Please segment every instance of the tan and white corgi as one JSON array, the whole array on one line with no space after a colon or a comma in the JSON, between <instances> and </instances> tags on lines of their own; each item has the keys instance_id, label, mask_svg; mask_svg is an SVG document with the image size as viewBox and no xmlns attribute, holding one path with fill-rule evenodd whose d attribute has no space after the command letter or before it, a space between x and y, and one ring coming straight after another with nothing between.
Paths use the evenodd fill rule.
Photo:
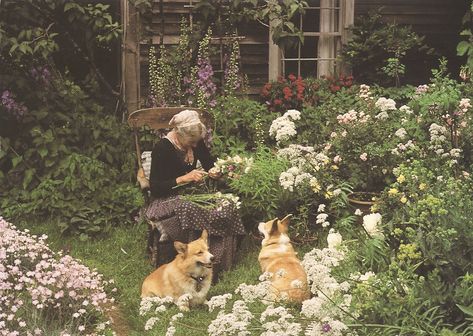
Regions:
<instances>
[{"instance_id":1,"label":"tan and white corgi","mask_svg":"<svg viewBox=\"0 0 473 336\"><path fill-rule=\"evenodd\" d=\"M299 303L310 298L310 293L307 281L307 276L300 261L297 257L289 238L287 234L290 214L281 220L277 218L264 223L259 224L258 229L264 236L262 243L262 247L258 258L262 271L271 273L271 286L275 300L284 300Z\"/></svg>"},{"instance_id":2,"label":"tan and white corgi","mask_svg":"<svg viewBox=\"0 0 473 336\"><path fill-rule=\"evenodd\" d=\"M172 262L161 266L149 275L144 281L142 285L141 294L141 298L152 296L164 297L168 296L173 298L175 302L184 294L189 294L191 297L189 301L180 304L181 310L189 310L189 306L197 305L204 303L212 281L212 262L214 258L208 249L208 232L204 230L200 238L187 244L176 241L174 244L178 254Z\"/></svg>"}]
</instances>

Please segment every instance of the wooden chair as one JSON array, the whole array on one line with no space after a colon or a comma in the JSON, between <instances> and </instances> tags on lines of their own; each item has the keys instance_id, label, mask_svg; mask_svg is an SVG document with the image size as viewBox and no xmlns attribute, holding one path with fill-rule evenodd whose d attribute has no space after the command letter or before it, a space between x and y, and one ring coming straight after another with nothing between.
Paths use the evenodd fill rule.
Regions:
<instances>
[{"instance_id":1,"label":"wooden chair","mask_svg":"<svg viewBox=\"0 0 473 336\"><path fill-rule=\"evenodd\" d=\"M184 110L188 109L197 111L203 124L209 129L213 127L213 119L207 112L201 109L189 107L161 107L159 108L150 108L142 109L132 112L128 118L128 125L133 129L138 167L137 174L137 180L145 198L145 209L149 204L150 200L149 181L145 174L142 163L142 153L139 135L139 131L142 127L146 126L153 130L163 130L170 129L169 122L174 115ZM148 238L147 249L152 264L156 267L160 264L160 259L159 255L160 251L168 248L172 248L172 242L163 243L159 241L161 235L156 224L147 219L148 229Z\"/></svg>"}]
</instances>

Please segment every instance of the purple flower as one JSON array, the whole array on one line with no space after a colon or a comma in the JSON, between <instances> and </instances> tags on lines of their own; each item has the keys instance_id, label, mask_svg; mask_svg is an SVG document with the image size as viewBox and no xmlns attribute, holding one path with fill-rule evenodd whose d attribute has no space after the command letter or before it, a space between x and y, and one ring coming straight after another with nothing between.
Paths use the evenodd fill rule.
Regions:
<instances>
[{"instance_id":1,"label":"purple flower","mask_svg":"<svg viewBox=\"0 0 473 336\"><path fill-rule=\"evenodd\" d=\"M324 323L322 326L322 331L324 332L328 332L332 329L330 325L328 323Z\"/></svg>"}]
</instances>

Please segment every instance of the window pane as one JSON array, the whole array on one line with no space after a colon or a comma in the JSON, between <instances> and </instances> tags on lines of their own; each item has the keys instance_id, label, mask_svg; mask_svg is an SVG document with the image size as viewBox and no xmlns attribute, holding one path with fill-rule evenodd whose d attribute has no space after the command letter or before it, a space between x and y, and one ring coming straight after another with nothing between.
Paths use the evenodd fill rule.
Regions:
<instances>
[{"instance_id":1,"label":"window pane","mask_svg":"<svg viewBox=\"0 0 473 336\"><path fill-rule=\"evenodd\" d=\"M304 32L316 32L320 31L320 10L318 9L307 9L303 18L303 22L302 27Z\"/></svg>"},{"instance_id":2,"label":"window pane","mask_svg":"<svg viewBox=\"0 0 473 336\"><path fill-rule=\"evenodd\" d=\"M294 45L296 46L290 47L292 48L286 47L284 50L284 58L298 58L298 44Z\"/></svg>"},{"instance_id":3,"label":"window pane","mask_svg":"<svg viewBox=\"0 0 473 336\"><path fill-rule=\"evenodd\" d=\"M307 1L308 7L320 7L320 0L309 0Z\"/></svg>"},{"instance_id":4,"label":"window pane","mask_svg":"<svg viewBox=\"0 0 473 336\"><path fill-rule=\"evenodd\" d=\"M285 66L284 71L284 75L287 76L290 74L298 75L298 62L296 61L285 61L284 64Z\"/></svg>"},{"instance_id":5,"label":"window pane","mask_svg":"<svg viewBox=\"0 0 473 336\"><path fill-rule=\"evenodd\" d=\"M310 37L306 36L304 39L304 43L301 47L301 58L313 58L317 57L317 51L318 37Z\"/></svg>"},{"instance_id":6,"label":"window pane","mask_svg":"<svg viewBox=\"0 0 473 336\"><path fill-rule=\"evenodd\" d=\"M316 77L317 73L316 74L317 65L316 61L301 61L301 75L303 78L310 77Z\"/></svg>"}]
</instances>

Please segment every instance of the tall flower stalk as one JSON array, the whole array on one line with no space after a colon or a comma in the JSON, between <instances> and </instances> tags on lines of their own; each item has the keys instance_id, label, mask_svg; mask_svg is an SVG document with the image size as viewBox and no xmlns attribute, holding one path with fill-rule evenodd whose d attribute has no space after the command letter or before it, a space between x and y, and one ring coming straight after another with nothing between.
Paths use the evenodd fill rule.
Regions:
<instances>
[{"instance_id":1,"label":"tall flower stalk","mask_svg":"<svg viewBox=\"0 0 473 336\"><path fill-rule=\"evenodd\" d=\"M240 56L240 51L239 44L236 39L231 45L231 49L229 57L225 65L224 74L223 92L225 96L230 96L235 94L239 90L243 88L243 83L242 78L240 74L239 62Z\"/></svg>"},{"instance_id":2,"label":"tall flower stalk","mask_svg":"<svg viewBox=\"0 0 473 336\"><path fill-rule=\"evenodd\" d=\"M189 103L191 105L196 103L198 108L207 109L216 105L215 95L216 93L216 86L213 80L214 71L210 59L210 53L209 48L212 30L209 28L206 34L199 44L197 65L193 67L190 80L188 80L190 87L188 91L190 96Z\"/></svg>"}]
</instances>

